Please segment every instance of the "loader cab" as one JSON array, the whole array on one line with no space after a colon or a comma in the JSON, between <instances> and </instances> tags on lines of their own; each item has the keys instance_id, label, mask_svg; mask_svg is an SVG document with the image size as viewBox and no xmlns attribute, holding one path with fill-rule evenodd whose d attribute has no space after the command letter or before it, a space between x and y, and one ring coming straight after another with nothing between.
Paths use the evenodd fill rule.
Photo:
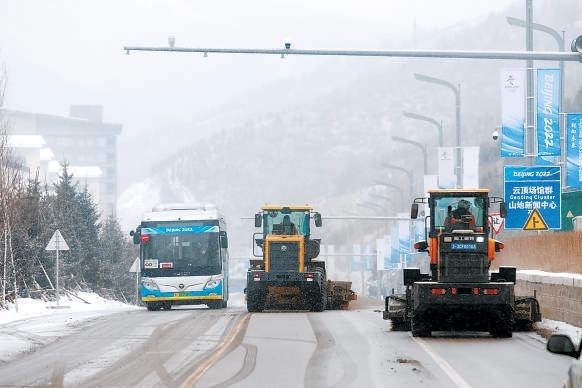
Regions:
<instances>
[{"instance_id":1,"label":"loader cab","mask_svg":"<svg viewBox=\"0 0 582 388\"><path fill-rule=\"evenodd\" d=\"M429 199L430 215L430 237L435 237L444 232L452 233L454 231L461 231L488 234L488 226L487 222L488 216L488 192L462 192L432 192Z\"/></svg>"},{"instance_id":2,"label":"loader cab","mask_svg":"<svg viewBox=\"0 0 582 388\"><path fill-rule=\"evenodd\" d=\"M453 190L429 190L429 198L416 198L411 211L411 218L417 218L419 203L428 204L430 210L429 215L425 220L429 232L426 241L415 242L415 248L421 251L428 252L430 259L431 276L432 280L449 281L486 281L490 264L496 253L503 248L503 244L499 242L489 238L489 227L488 223L489 207L492 203L500 203L500 213L505 213L503 199L496 197L489 197L489 190L485 189L466 190L462 189ZM465 268L462 271L456 268Z\"/></svg>"},{"instance_id":3,"label":"loader cab","mask_svg":"<svg viewBox=\"0 0 582 388\"><path fill-rule=\"evenodd\" d=\"M322 222L320 213L313 212L311 206L272 206L266 205L261 208L261 212L255 215L255 227L262 227L263 236L276 235L296 235L309 237L311 234L311 220L313 219L315 227L321 227Z\"/></svg>"}]
</instances>

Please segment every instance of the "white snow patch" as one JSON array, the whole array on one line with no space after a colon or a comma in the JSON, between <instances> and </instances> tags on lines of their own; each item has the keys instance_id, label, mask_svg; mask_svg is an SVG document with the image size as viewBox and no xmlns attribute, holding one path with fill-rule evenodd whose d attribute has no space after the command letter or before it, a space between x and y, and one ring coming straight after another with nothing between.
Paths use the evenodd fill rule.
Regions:
<instances>
[{"instance_id":1,"label":"white snow patch","mask_svg":"<svg viewBox=\"0 0 582 388\"><path fill-rule=\"evenodd\" d=\"M55 309L56 302L45 302L37 299L23 298L18 299L18 312L14 304L9 304L7 310L0 310L0 361L6 361L23 352L32 351L38 347L45 345L61 337L73 333L82 322L105 315L137 308L137 307L114 301L107 300L93 293L83 292L75 292L78 297L88 302L88 304L75 297L61 297L60 305L68 307Z\"/></svg>"},{"instance_id":2,"label":"white snow patch","mask_svg":"<svg viewBox=\"0 0 582 388\"><path fill-rule=\"evenodd\" d=\"M550 330L554 334L564 334L569 336L573 340L574 344L578 345L582 339L582 328L565 323L564 322L547 319L542 319L542 322L537 323L536 326L539 328Z\"/></svg>"}]
</instances>

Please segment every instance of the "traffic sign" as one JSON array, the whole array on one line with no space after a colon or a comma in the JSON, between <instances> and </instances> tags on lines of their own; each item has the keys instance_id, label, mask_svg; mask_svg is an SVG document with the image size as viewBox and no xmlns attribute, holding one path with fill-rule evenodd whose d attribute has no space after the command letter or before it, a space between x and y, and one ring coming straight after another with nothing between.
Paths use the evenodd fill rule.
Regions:
<instances>
[{"instance_id":1,"label":"traffic sign","mask_svg":"<svg viewBox=\"0 0 582 388\"><path fill-rule=\"evenodd\" d=\"M561 168L557 166L537 166L533 167L521 166L506 166L504 172L504 195L507 211L505 222L505 229L523 229L535 208L549 229L561 229Z\"/></svg>"},{"instance_id":2,"label":"traffic sign","mask_svg":"<svg viewBox=\"0 0 582 388\"><path fill-rule=\"evenodd\" d=\"M490 215L489 223L492 228L493 228L495 234L499 234L503 228L505 221L505 219L501 217L500 213L498 212L491 212Z\"/></svg>"},{"instance_id":3,"label":"traffic sign","mask_svg":"<svg viewBox=\"0 0 582 388\"><path fill-rule=\"evenodd\" d=\"M523 230L528 231L535 231L548 230L548 226L544 220L540 213L537 209L534 209L528 218L526 222L523 227Z\"/></svg>"},{"instance_id":4,"label":"traffic sign","mask_svg":"<svg viewBox=\"0 0 582 388\"><path fill-rule=\"evenodd\" d=\"M561 209L562 199L561 168L557 166L538 166L534 167L518 166L507 166L504 171L505 189L505 202L507 210L507 216L505 220L505 229L523 229L525 224L533 210L537 209L549 229L561 229L562 225Z\"/></svg>"},{"instance_id":5,"label":"traffic sign","mask_svg":"<svg viewBox=\"0 0 582 388\"><path fill-rule=\"evenodd\" d=\"M68 251L69 249L68 245L59 230L57 229L54 233L46 247L45 250L50 251Z\"/></svg>"}]
</instances>

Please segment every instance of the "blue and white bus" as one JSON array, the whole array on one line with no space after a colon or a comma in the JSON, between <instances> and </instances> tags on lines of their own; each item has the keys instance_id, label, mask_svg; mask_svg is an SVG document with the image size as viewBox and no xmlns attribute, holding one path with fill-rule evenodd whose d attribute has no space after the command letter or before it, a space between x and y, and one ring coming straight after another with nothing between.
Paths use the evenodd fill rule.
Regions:
<instances>
[{"instance_id":1,"label":"blue and white bus","mask_svg":"<svg viewBox=\"0 0 582 388\"><path fill-rule=\"evenodd\" d=\"M228 299L228 243L225 220L216 207L208 204L194 205L161 205L154 207L151 213L146 214L135 231L130 232L135 244L140 244L141 281L140 288L141 299L150 311L169 309L174 305L186 305L205 304L212 309L226 308Z\"/></svg>"}]
</instances>

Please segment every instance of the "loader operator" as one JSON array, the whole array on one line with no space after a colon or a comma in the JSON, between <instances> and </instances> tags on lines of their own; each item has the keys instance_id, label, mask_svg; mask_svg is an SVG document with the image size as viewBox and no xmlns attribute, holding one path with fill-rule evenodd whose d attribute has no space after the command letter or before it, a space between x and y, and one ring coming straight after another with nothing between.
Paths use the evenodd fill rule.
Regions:
<instances>
[{"instance_id":1,"label":"loader operator","mask_svg":"<svg viewBox=\"0 0 582 388\"><path fill-rule=\"evenodd\" d=\"M475 230L475 219L471 211L470 212L471 203L465 199L461 199L458 203L456 209L452 211L448 210L448 215L446 219L444 224L447 231L449 232L455 229L463 229L467 227L472 230Z\"/></svg>"},{"instance_id":2,"label":"loader operator","mask_svg":"<svg viewBox=\"0 0 582 388\"><path fill-rule=\"evenodd\" d=\"M284 215L282 222L279 224L274 224L273 227L273 234L286 235L296 235L298 234L297 229L294 223L292 223L289 215Z\"/></svg>"}]
</instances>

